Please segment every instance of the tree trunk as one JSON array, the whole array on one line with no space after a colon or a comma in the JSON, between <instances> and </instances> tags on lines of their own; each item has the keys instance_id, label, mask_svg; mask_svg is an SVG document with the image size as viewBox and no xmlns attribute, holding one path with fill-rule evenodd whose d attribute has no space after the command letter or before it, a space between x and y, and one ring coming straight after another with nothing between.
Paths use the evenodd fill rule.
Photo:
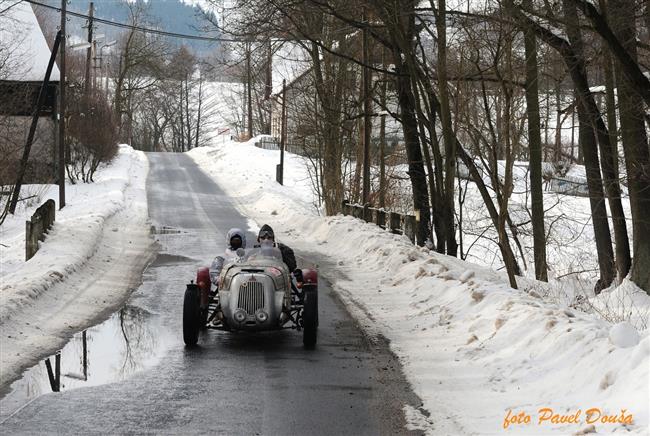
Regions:
<instances>
[{"instance_id":1,"label":"tree trunk","mask_svg":"<svg viewBox=\"0 0 650 436\"><path fill-rule=\"evenodd\" d=\"M594 129L597 120L600 116L589 88L583 54L581 33L579 29L577 13L572 0L563 0L563 6L569 42L530 19L517 10L512 9L518 22L522 28L530 27L538 37L557 50L562 57L573 81L578 102L577 107L579 122L579 146L585 164L592 216L592 222L596 242L600 276L595 288L597 293L610 285L614 277L614 262L610 231L606 212L598 152Z\"/></svg>"},{"instance_id":2,"label":"tree trunk","mask_svg":"<svg viewBox=\"0 0 650 436\"><path fill-rule=\"evenodd\" d=\"M402 59L402 53L397 49L394 54L394 61L396 66L398 102L401 110L403 127L408 164L408 172L411 182L414 208L420 215L417 232L417 244L422 246L429 237L429 231L428 224L430 220L430 214L427 183L418 133L418 127L415 115L415 106L410 81L413 76L408 67Z\"/></svg>"},{"instance_id":3,"label":"tree trunk","mask_svg":"<svg viewBox=\"0 0 650 436\"><path fill-rule=\"evenodd\" d=\"M542 152L540 128L537 52L536 36L529 27L524 31L526 68L526 99L528 124L529 148L529 173L530 179L533 238L535 273L536 279L548 282L546 254L546 238L544 220L544 214L542 180ZM524 1L524 7L530 7L531 0Z\"/></svg>"},{"instance_id":4,"label":"tree trunk","mask_svg":"<svg viewBox=\"0 0 650 436\"><path fill-rule=\"evenodd\" d=\"M445 153L445 162L444 166L445 176L440 209L443 214L443 222L445 234L446 255L457 256L457 247L454 218L455 205L454 200L454 187L456 164L456 146L453 133L448 91L446 45L446 5L445 0L438 0L438 11L436 19L437 37L437 61L438 87L440 107L440 115Z\"/></svg>"},{"instance_id":5,"label":"tree trunk","mask_svg":"<svg viewBox=\"0 0 650 436\"><path fill-rule=\"evenodd\" d=\"M614 278L614 258L610 232L605 205L603 189L596 138L593 124L595 103L589 89L583 52L582 36L578 26L579 21L575 4L570 0L563 0L563 10L567 24L566 29L568 38L573 50L573 56L569 61L567 65L572 76L578 97L579 145L583 153L589 191L593 225L597 248L600 277L595 289L596 293L610 285ZM592 101L593 107L588 101Z\"/></svg>"},{"instance_id":6,"label":"tree trunk","mask_svg":"<svg viewBox=\"0 0 650 436\"><path fill-rule=\"evenodd\" d=\"M341 114L342 90L347 78L346 72L348 67L346 62L341 58L337 59L335 65L331 55L327 54L322 57L319 49L316 43L312 43L310 55L313 65L313 75L318 98L322 109L323 125L323 140L324 144L322 177L323 181L323 191L326 214L333 215L339 212L343 198L342 167L343 150L341 144ZM331 71L339 72L334 84L334 90L329 83Z\"/></svg>"},{"instance_id":7,"label":"tree trunk","mask_svg":"<svg viewBox=\"0 0 650 436\"><path fill-rule=\"evenodd\" d=\"M386 186L385 163L386 157L385 153L386 143L386 116L381 114L380 121L379 143L380 145L379 161L380 171L379 196L379 208L384 208L386 205ZM379 93L381 110L385 112L386 104L386 98L387 84L386 75L384 75L380 87L380 95ZM382 57L383 55L383 49L382 51Z\"/></svg>"},{"instance_id":8,"label":"tree trunk","mask_svg":"<svg viewBox=\"0 0 650 436\"><path fill-rule=\"evenodd\" d=\"M644 101L637 91L634 81L624 73L622 65L617 61L615 74L617 83L622 142L625 153L625 157L633 225L633 261L630 279L650 295L650 153L646 134L644 118ZM632 58L637 61L636 44L635 3L625 0L611 0L609 4L610 8L610 15L616 35Z\"/></svg>"}]
</instances>

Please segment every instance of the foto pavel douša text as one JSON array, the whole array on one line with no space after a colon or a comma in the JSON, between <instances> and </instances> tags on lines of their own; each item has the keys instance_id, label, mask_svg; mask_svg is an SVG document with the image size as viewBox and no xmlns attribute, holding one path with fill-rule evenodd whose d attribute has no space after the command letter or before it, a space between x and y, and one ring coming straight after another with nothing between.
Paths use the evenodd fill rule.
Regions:
<instances>
[{"instance_id":1,"label":"foto pavel dou\u0161a text","mask_svg":"<svg viewBox=\"0 0 650 436\"><path fill-rule=\"evenodd\" d=\"M620 413L616 414L608 414L604 412L599 408L594 407L585 410L579 409L569 413L556 413L552 408L540 408L537 412L537 416L535 417L525 411L514 411L510 409L507 412L503 422L503 428L506 429L511 426L526 425L548 425L571 424L593 424L597 423L606 424L622 424L629 425L633 424L633 415L627 412L627 409L621 409Z\"/></svg>"}]
</instances>

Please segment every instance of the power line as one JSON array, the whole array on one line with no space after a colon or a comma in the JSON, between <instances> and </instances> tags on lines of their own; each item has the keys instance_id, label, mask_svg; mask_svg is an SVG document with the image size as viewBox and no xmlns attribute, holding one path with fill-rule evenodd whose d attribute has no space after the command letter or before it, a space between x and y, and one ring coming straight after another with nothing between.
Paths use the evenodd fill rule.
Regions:
<instances>
[{"instance_id":1,"label":"power line","mask_svg":"<svg viewBox=\"0 0 650 436\"><path fill-rule=\"evenodd\" d=\"M92 19L97 23L101 23L110 26L133 30L145 33L153 34L175 38L214 42L255 42L248 39L227 38L219 37L213 37L194 35L171 32L116 22L106 19L95 17ZM49 5L33 0L21 0L31 4L60 12L62 8ZM65 12L69 15L85 19L91 18L86 14L81 13L68 10Z\"/></svg>"}]
</instances>

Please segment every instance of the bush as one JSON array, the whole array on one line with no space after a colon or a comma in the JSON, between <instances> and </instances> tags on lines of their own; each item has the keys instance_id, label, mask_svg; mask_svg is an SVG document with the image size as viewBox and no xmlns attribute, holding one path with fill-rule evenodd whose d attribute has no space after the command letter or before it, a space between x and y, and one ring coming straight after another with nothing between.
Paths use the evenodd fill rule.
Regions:
<instances>
[{"instance_id":1,"label":"bush","mask_svg":"<svg viewBox=\"0 0 650 436\"><path fill-rule=\"evenodd\" d=\"M66 166L68 177L73 184L78 181L93 182L93 175L101 163L108 162L116 155L118 149L117 144L117 124L113 113L104 94L97 92L86 97L80 91L71 93L68 113L66 138L69 148L69 155L66 160Z\"/></svg>"}]
</instances>

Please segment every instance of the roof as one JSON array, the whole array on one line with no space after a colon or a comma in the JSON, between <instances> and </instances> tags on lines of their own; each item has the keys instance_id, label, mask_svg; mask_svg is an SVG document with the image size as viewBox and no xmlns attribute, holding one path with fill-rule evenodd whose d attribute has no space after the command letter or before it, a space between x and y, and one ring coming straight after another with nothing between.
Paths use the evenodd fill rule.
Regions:
<instances>
[{"instance_id":1,"label":"roof","mask_svg":"<svg viewBox=\"0 0 650 436\"><path fill-rule=\"evenodd\" d=\"M0 61L6 60L5 66L0 68L0 80L27 82L39 82L44 79L51 52L31 6L26 2L20 2L12 6L0 16ZM49 80L53 82L59 81L60 75L58 68L55 63ZM4 5L10 2L0 2Z\"/></svg>"},{"instance_id":2,"label":"roof","mask_svg":"<svg viewBox=\"0 0 650 436\"><path fill-rule=\"evenodd\" d=\"M288 86L295 80L299 78L311 68L310 56L306 49L298 43L289 41L282 41L279 46L274 47L273 60L272 83L272 94L277 95L281 94L282 90L282 81L285 80Z\"/></svg>"}]
</instances>

